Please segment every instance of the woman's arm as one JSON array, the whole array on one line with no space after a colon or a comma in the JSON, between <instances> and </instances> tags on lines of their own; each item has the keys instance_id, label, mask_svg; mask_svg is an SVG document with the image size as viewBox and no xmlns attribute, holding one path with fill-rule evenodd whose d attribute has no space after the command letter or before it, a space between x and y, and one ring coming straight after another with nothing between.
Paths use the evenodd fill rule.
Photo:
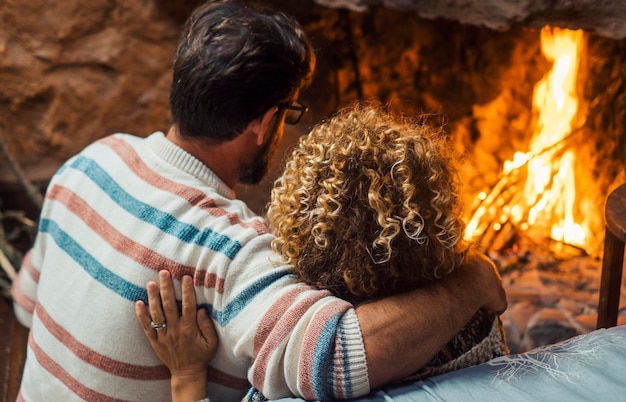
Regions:
<instances>
[{"instance_id":1,"label":"woman's arm","mask_svg":"<svg viewBox=\"0 0 626 402\"><path fill-rule=\"evenodd\" d=\"M210 361L216 353L218 341L212 322L205 309L197 310L195 293L191 276L182 277L182 317L179 317L171 277L169 271L159 271L159 284L150 281L147 286L150 313L142 301L138 301L135 306L137 317L151 345L163 363L170 369L172 397L174 402L185 402L205 400L207 393L207 369Z\"/></svg>"}]
</instances>

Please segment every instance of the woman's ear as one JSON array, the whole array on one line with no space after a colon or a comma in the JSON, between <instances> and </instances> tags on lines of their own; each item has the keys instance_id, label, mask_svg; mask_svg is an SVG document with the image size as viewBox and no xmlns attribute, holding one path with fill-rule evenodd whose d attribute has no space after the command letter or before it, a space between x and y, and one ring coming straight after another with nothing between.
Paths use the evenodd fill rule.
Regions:
<instances>
[{"instance_id":1,"label":"woman's ear","mask_svg":"<svg viewBox=\"0 0 626 402\"><path fill-rule=\"evenodd\" d=\"M250 123L250 127L257 137L256 140L257 145L263 145L265 136L270 125L271 120L278 111L278 107L274 106L257 119Z\"/></svg>"}]
</instances>

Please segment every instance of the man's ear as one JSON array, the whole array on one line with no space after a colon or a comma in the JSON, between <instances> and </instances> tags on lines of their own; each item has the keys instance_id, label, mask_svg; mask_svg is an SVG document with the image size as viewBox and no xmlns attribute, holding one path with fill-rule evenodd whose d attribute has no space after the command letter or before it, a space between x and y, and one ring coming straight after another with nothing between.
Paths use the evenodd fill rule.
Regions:
<instances>
[{"instance_id":1,"label":"man's ear","mask_svg":"<svg viewBox=\"0 0 626 402\"><path fill-rule=\"evenodd\" d=\"M271 108L261 116L250 123L250 129L254 132L257 137L256 139L257 145L262 145L269 126L272 119L279 109L275 106Z\"/></svg>"}]
</instances>

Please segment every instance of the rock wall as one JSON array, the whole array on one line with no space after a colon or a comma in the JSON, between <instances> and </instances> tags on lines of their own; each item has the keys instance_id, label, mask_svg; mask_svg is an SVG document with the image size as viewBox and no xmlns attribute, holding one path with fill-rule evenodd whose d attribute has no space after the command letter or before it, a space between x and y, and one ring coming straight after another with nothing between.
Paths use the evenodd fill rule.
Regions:
<instances>
[{"instance_id":1,"label":"rock wall","mask_svg":"<svg viewBox=\"0 0 626 402\"><path fill-rule=\"evenodd\" d=\"M380 5L401 10L416 12L420 17L430 19L444 18L467 24L485 27L496 30L502 30L514 27L540 28L546 24L571 29L581 29L614 39L622 39L626 37L626 26L623 22L626 17L626 3L620 0L551 0L547 1L525 0L373 0L316 0L317 3L331 7L344 8L356 11L364 11L371 7Z\"/></svg>"},{"instance_id":2,"label":"rock wall","mask_svg":"<svg viewBox=\"0 0 626 402\"><path fill-rule=\"evenodd\" d=\"M178 27L173 21L159 14L155 2L96 0L88 2L74 1L52 2L38 0L26 1L5 0L0 9L0 125L0 129L8 147L26 167L44 164L54 166L95 139L116 131L131 131L141 135L167 127L169 73Z\"/></svg>"}]
</instances>

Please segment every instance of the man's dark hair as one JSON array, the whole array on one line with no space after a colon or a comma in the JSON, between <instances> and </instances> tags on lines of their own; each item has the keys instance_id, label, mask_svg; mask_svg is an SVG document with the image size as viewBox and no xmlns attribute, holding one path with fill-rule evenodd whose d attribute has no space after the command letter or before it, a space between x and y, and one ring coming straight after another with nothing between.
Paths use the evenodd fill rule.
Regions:
<instances>
[{"instance_id":1,"label":"man's dark hair","mask_svg":"<svg viewBox=\"0 0 626 402\"><path fill-rule=\"evenodd\" d=\"M208 1L195 10L185 24L178 46L174 63L172 88L170 94L172 120L182 136L207 138L220 142L231 140L241 133L251 121L260 116L271 107L289 99L296 91L310 83L315 63L315 57L313 49L302 28L294 19L282 13L269 10L248 1L227 0L223 1Z\"/></svg>"}]
</instances>

